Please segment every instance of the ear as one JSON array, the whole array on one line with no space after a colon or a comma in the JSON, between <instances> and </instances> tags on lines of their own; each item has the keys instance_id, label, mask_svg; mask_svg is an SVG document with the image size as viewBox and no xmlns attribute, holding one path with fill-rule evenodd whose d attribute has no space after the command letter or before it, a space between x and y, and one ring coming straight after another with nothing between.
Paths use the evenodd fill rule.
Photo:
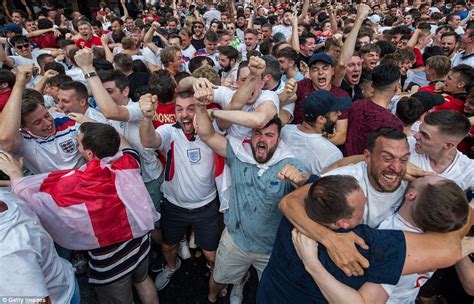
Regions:
<instances>
[{"instance_id":1,"label":"ear","mask_svg":"<svg viewBox=\"0 0 474 304\"><path fill-rule=\"evenodd\" d=\"M415 200L416 198L416 193L412 190L414 189L410 189L406 192L405 196L405 200L407 201L411 201L410 202Z\"/></svg>"},{"instance_id":2,"label":"ear","mask_svg":"<svg viewBox=\"0 0 474 304\"><path fill-rule=\"evenodd\" d=\"M341 220L337 220L335 224L338 228L348 229L350 226L348 222L344 219L339 219Z\"/></svg>"},{"instance_id":3,"label":"ear","mask_svg":"<svg viewBox=\"0 0 474 304\"><path fill-rule=\"evenodd\" d=\"M84 107L88 104L87 99L81 99L79 102L80 106L83 107Z\"/></svg>"},{"instance_id":4,"label":"ear","mask_svg":"<svg viewBox=\"0 0 474 304\"><path fill-rule=\"evenodd\" d=\"M324 116L320 115L316 118L316 123L321 124L325 124L326 122L326 118Z\"/></svg>"},{"instance_id":5,"label":"ear","mask_svg":"<svg viewBox=\"0 0 474 304\"><path fill-rule=\"evenodd\" d=\"M367 149L365 149L364 152L364 160L367 164L369 161L369 159L371 155L370 151Z\"/></svg>"},{"instance_id":6,"label":"ear","mask_svg":"<svg viewBox=\"0 0 474 304\"><path fill-rule=\"evenodd\" d=\"M451 148L458 146L454 143L452 142L448 142L443 145L447 150L453 149Z\"/></svg>"},{"instance_id":7,"label":"ear","mask_svg":"<svg viewBox=\"0 0 474 304\"><path fill-rule=\"evenodd\" d=\"M457 86L458 88L462 88L465 87L466 83L464 82L458 82Z\"/></svg>"},{"instance_id":8,"label":"ear","mask_svg":"<svg viewBox=\"0 0 474 304\"><path fill-rule=\"evenodd\" d=\"M91 150L87 149L83 152L85 152L87 159L87 161L91 161L93 159L97 157L95 155Z\"/></svg>"},{"instance_id":9,"label":"ear","mask_svg":"<svg viewBox=\"0 0 474 304\"><path fill-rule=\"evenodd\" d=\"M125 87L122 93L124 96L129 96L130 90L129 86L128 86L126 87Z\"/></svg>"}]
</instances>

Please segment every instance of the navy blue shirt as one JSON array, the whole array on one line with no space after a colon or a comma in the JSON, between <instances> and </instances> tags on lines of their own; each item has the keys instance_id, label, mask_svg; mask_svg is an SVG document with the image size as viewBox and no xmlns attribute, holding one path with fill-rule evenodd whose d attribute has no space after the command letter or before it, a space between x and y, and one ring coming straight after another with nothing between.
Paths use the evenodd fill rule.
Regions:
<instances>
[{"instance_id":1,"label":"navy blue shirt","mask_svg":"<svg viewBox=\"0 0 474 304\"><path fill-rule=\"evenodd\" d=\"M327 303L323 295L311 276L305 269L295 250L291 237L292 224L284 217L280 224L270 260L262 275L257 294L257 303ZM405 260L406 249L405 238L402 231L390 230L377 230L364 225L360 225L351 230L364 239L370 249L365 250L358 247L359 252L369 261L370 267L364 271L364 276L347 277L331 260L324 246L318 246L318 257L324 267L339 281L357 290L366 282L392 284L397 284L400 277ZM337 232L348 232L348 230L340 230Z\"/></svg>"}]
</instances>

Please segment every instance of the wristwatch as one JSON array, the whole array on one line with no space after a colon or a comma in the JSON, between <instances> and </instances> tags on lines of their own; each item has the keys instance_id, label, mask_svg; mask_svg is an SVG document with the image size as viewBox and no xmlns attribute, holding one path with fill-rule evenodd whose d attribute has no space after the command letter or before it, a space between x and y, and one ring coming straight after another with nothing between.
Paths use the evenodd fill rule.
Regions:
<instances>
[{"instance_id":1,"label":"wristwatch","mask_svg":"<svg viewBox=\"0 0 474 304\"><path fill-rule=\"evenodd\" d=\"M97 71L92 71L94 72L86 73L84 75L85 79L88 79L89 78L98 76L96 72Z\"/></svg>"}]
</instances>

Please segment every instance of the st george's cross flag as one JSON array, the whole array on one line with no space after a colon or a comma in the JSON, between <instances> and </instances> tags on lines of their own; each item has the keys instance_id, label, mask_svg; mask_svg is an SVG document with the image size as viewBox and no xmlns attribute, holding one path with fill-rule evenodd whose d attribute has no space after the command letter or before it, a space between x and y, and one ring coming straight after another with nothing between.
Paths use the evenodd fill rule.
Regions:
<instances>
[{"instance_id":1,"label":"st george's cross flag","mask_svg":"<svg viewBox=\"0 0 474 304\"><path fill-rule=\"evenodd\" d=\"M124 152L120 151L115 156L91 161L78 169L64 170L49 173L23 177L12 182L12 191L27 202L28 206L36 213L42 224L56 243L65 248L76 250L90 250L130 240L144 235L154 228L154 222L159 219L159 215L156 211L140 174L140 167L132 152Z\"/></svg>"}]
</instances>

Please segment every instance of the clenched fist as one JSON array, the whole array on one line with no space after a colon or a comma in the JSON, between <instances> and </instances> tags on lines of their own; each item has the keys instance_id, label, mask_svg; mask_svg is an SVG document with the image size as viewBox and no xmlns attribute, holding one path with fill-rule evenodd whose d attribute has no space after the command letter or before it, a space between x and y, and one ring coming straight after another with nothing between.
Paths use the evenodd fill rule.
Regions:
<instances>
[{"instance_id":1,"label":"clenched fist","mask_svg":"<svg viewBox=\"0 0 474 304\"><path fill-rule=\"evenodd\" d=\"M265 70L266 66L266 65L265 61L261 58L253 56L251 56L249 62L248 67L250 71L250 73L256 76L262 76Z\"/></svg>"},{"instance_id":2,"label":"clenched fist","mask_svg":"<svg viewBox=\"0 0 474 304\"><path fill-rule=\"evenodd\" d=\"M156 95L152 95L148 93L149 94L142 95L140 98L139 102L139 106L145 118L153 118L154 115L157 107L157 97Z\"/></svg>"}]
</instances>

